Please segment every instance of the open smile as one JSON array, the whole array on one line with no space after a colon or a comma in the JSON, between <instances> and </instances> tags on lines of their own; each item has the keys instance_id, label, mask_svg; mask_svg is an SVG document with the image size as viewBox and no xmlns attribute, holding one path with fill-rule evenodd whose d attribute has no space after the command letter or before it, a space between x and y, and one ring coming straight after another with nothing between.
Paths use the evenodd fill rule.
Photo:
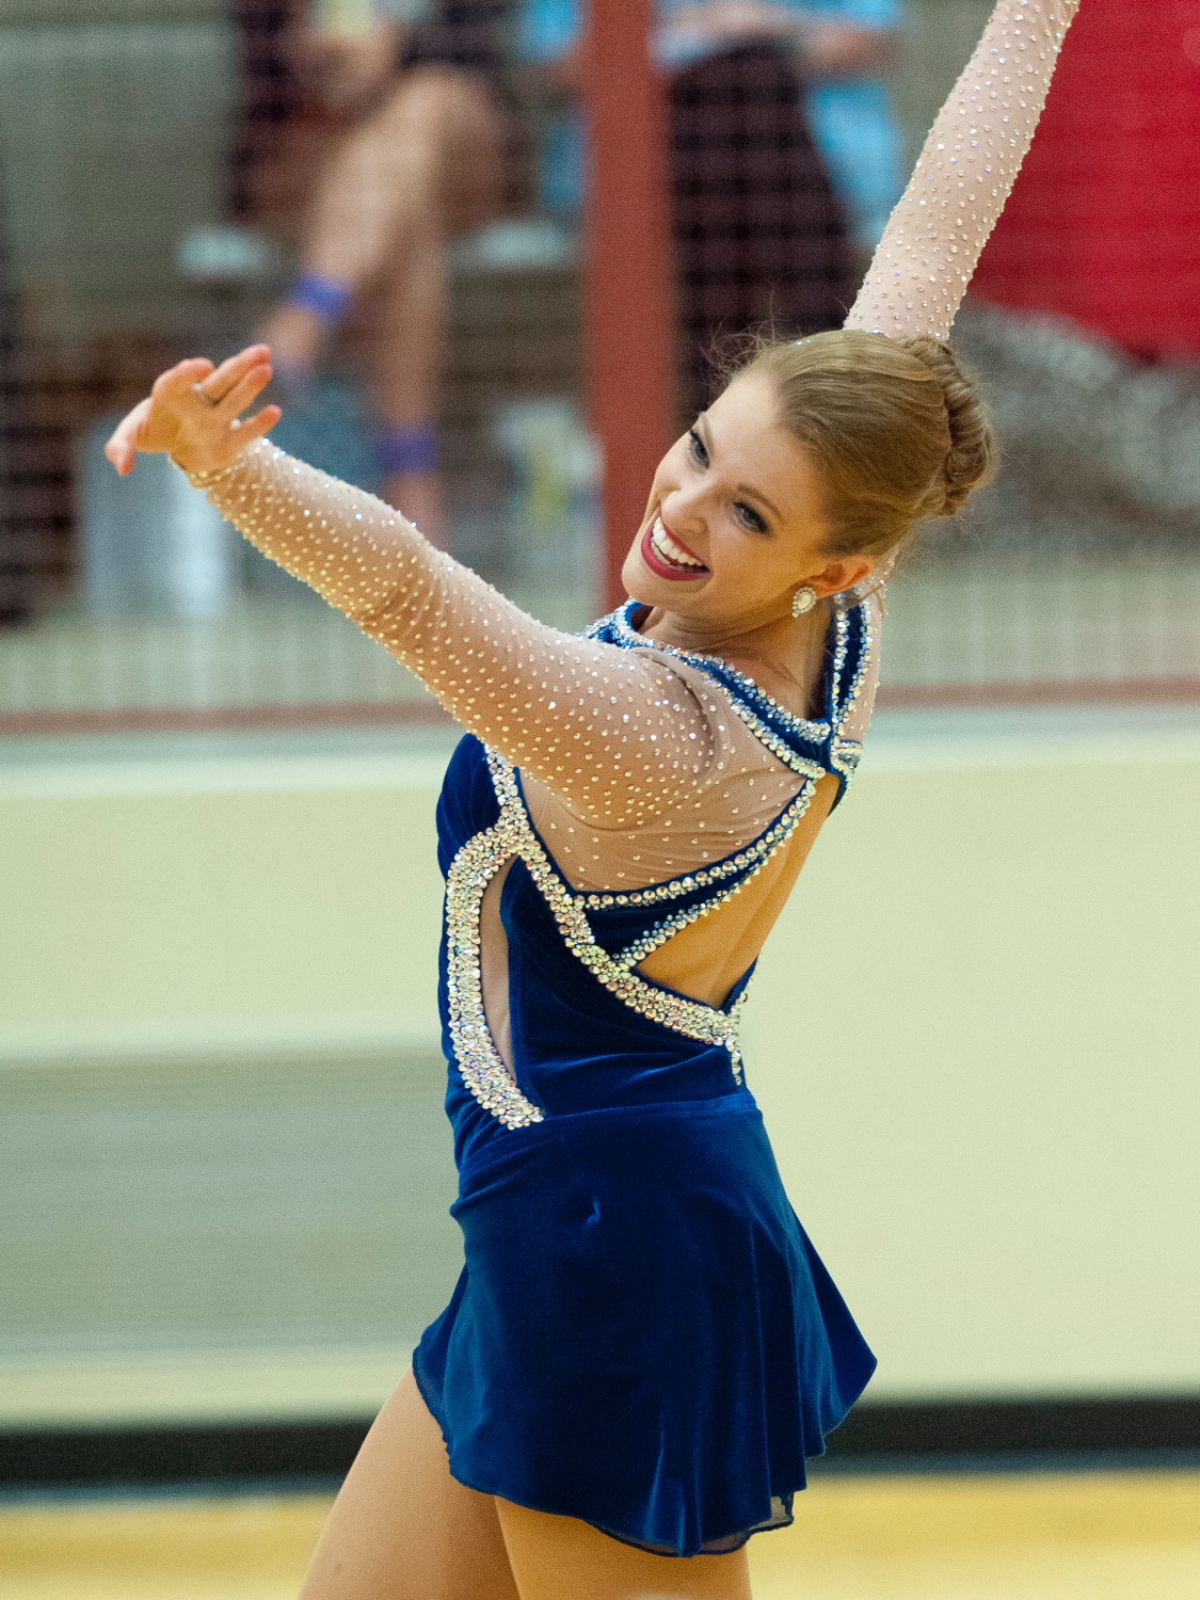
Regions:
<instances>
[{"instance_id":1,"label":"open smile","mask_svg":"<svg viewBox=\"0 0 1200 1600\"><path fill-rule=\"evenodd\" d=\"M643 535L639 551L647 567L658 576L675 581L700 578L709 575L710 569L674 535L666 529L660 516L656 516Z\"/></svg>"}]
</instances>

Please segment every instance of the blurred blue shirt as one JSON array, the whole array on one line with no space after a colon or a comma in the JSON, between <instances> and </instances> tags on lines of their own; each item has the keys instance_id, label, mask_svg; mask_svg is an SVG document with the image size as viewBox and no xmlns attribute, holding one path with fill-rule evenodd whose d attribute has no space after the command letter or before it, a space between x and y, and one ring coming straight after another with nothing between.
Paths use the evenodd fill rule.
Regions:
<instances>
[{"instance_id":1,"label":"blurred blue shirt","mask_svg":"<svg viewBox=\"0 0 1200 1600\"><path fill-rule=\"evenodd\" d=\"M872 250L903 188L901 141L883 78L861 76L810 85L805 92L810 126L836 193L843 202L855 241ZM580 0L524 0L519 21L518 51L525 61L550 62L560 59L575 43L579 30ZM563 210L579 204L582 187L582 135L578 119L558 119L547 129L543 148L542 199L548 210ZM887 30L899 26L899 0L771 0L786 8ZM681 40L663 57L666 65L681 65L704 54L704 47ZM661 18L689 0L658 0Z\"/></svg>"}]
</instances>

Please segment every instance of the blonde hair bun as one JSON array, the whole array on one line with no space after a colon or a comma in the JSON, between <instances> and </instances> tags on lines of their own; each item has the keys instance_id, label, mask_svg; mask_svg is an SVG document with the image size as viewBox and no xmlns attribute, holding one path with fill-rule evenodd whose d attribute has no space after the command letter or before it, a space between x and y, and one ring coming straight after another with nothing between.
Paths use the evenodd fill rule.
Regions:
<instances>
[{"instance_id":1,"label":"blonde hair bun","mask_svg":"<svg viewBox=\"0 0 1200 1600\"><path fill-rule=\"evenodd\" d=\"M956 514L974 490L985 485L994 478L997 467L995 438L988 415L970 378L963 373L949 344L928 335L895 340L901 348L907 350L932 372L941 387L949 424L950 444L943 467L944 493L942 506L931 514L946 516Z\"/></svg>"},{"instance_id":2,"label":"blonde hair bun","mask_svg":"<svg viewBox=\"0 0 1200 1600\"><path fill-rule=\"evenodd\" d=\"M824 546L831 555L868 554L878 559L908 544L922 519L956 514L972 492L995 476L996 448L990 422L970 377L961 370L948 343L927 336L894 338L861 330L844 329L814 335L798 342L762 342L740 372L766 374L775 385L784 426L811 452L821 472L828 533Z\"/></svg>"}]
</instances>

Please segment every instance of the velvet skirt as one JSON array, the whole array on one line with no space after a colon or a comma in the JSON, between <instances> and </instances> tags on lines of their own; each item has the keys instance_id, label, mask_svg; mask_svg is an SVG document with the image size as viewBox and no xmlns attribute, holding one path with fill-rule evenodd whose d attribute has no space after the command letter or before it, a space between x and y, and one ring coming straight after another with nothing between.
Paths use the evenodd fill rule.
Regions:
<instances>
[{"instance_id":1,"label":"velvet skirt","mask_svg":"<svg viewBox=\"0 0 1200 1600\"><path fill-rule=\"evenodd\" d=\"M742 1090L720 1098L558 1115L496 1140L466 1160L453 1212L464 1234L465 1265L449 1307L424 1334L413 1361L417 1383L445 1438L453 1477L467 1486L537 1510L577 1517L622 1540L665 1555L728 1552L756 1531L790 1522L792 1497L805 1483L805 1457L821 1453L825 1434L840 1422L874 1370L873 1357L787 1200L753 1096Z\"/></svg>"}]
</instances>

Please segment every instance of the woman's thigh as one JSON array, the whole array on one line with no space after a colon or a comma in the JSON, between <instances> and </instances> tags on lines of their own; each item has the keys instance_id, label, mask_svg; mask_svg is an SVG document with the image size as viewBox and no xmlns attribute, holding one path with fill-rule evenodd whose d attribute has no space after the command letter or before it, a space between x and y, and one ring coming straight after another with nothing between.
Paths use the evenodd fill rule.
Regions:
<instances>
[{"instance_id":1,"label":"woman's thigh","mask_svg":"<svg viewBox=\"0 0 1200 1600\"><path fill-rule=\"evenodd\" d=\"M339 1493L317 1545L300 1600L522 1600L512 1578L494 1499L464 1487L451 1477L441 1431L427 1409L410 1370L384 1406L368 1434Z\"/></svg>"},{"instance_id":2,"label":"woman's thigh","mask_svg":"<svg viewBox=\"0 0 1200 1600\"><path fill-rule=\"evenodd\" d=\"M450 233L468 230L490 220L499 206L503 144L503 121L483 76L454 67L432 66L413 69L402 81L391 102L381 114L389 139L424 151L423 169L428 173L443 229Z\"/></svg>"},{"instance_id":3,"label":"woman's thigh","mask_svg":"<svg viewBox=\"0 0 1200 1600\"><path fill-rule=\"evenodd\" d=\"M677 1559L649 1554L607 1536L577 1519L535 1512L499 1499L495 1501L509 1561L521 1600L643 1600L751 1600L748 1563L744 1549L728 1555Z\"/></svg>"}]
</instances>

